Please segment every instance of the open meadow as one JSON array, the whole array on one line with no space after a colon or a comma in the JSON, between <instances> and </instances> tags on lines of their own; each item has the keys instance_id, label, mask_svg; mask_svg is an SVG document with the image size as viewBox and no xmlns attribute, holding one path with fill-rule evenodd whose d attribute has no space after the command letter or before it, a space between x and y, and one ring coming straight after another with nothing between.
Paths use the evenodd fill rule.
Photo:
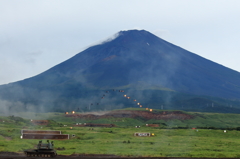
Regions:
<instances>
[{"instance_id":1,"label":"open meadow","mask_svg":"<svg viewBox=\"0 0 240 159\"><path fill-rule=\"evenodd\" d=\"M194 124L194 120L184 121L177 120L169 121L159 127L148 127L143 123L150 122L146 121L125 118L119 119L110 119L90 121L85 121L82 119L76 122L87 122L104 123L115 122L116 127L74 127L76 119L66 118L62 113L52 113L51 115L47 114L39 114L35 117L39 119L47 115L51 118L48 125L35 125L30 122L30 119L26 119L14 116L0 117L0 152L16 152L21 153L26 149L35 149L39 139L20 139L22 129L35 130L61 130L63 134L69 134L70 138L69 140L54 140L55 148L58 154L66 155L77 154L110 154L120 156L134 156L157 157L201 157L222 158L231 157L235 158L240 157L240 131L237 129L229 129L230 119L226 118L228 126L223 123L226 130L218 128L200 128L196 127L194 128L188 125ZM147 137L133 136L135 132L149 133L153 136ZM185 128L177 128L176 123L181 124ZM204 118L207 118L207 114L201 113ZM218 123L217 120L212 119L212 123ZM140 127L138 128L134 127L137 123ZM224 114L216 114L216 117L220 116ZM172 126L166 124L170 122ZM235 117L240 115L235 114ZM159 123L165 121L158 121ZM230 114L226 114L227 117ZM44 139L43 142L47 142Z\"/></svg>"}]
</instances>

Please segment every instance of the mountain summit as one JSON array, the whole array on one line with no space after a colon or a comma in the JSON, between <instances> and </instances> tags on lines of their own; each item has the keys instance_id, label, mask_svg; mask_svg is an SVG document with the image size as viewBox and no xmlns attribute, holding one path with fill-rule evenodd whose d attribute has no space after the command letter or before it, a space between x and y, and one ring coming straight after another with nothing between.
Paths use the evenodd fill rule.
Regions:
<instances>
[{"instance_id":1,"label":"mountain summit","mask_svg":"<svg viewBox=\"0 0 240 159\"><path fill-rule=\"evenodd\" d=\"M100 90L117 89L121 90L126 89L132 92L135 90L142 91L137 93L140 98L144 91L148 91L149 98L153 99L156 105L160 105L159 100L154 100L161 97L153 98L158 90L198 96L208 96L221 98L240 99L240 73L213 62L172 44L144 30L130 30L128 31L120 31L114 39L106 41L100 44L90 47L71 58L36 76L20 81L6 85L0 86L0 96L3 100L14 101L20 101L26 105L31 104L45 107L50 105L53 108L65 107L62 105L83 105L87 101L83 99L95 96ZM144 97L145 102L146 104L148 100ZM118 101L118 104L122 103Z\"/></svg>"}]
</instances>

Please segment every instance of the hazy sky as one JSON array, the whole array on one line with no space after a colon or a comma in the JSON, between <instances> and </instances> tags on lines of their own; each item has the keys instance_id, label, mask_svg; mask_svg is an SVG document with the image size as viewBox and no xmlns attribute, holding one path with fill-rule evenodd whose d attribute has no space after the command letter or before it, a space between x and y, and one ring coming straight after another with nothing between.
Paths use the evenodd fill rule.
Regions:
<instances>
[{"instance_id":1,"label":"hazy sky","mask_svg":"<svg viewBox=\"0 0 240 159\"><path fill-rule=\"evenodd\" d=\"M240 1L238 0L0 0L0 84L4 84L28 78L38 74L64 61L92 45L97 43L122 30L139 29L144 29L174 44L208 59L240 72Z\"/></svg>"}]
</instances>

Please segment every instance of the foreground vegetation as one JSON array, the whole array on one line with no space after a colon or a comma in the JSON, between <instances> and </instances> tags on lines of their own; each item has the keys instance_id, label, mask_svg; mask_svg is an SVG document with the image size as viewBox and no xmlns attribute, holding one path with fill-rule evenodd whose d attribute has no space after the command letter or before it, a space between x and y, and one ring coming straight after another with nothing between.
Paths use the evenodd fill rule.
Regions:
<instances>
[{"instance_id":1,"label":"foreground vegetation","mask_svg":"<svg viewBox=\"0 0 240 159\"><path fill-rule=\"evenodd\" d=\"M156 128L146 127L144 123L148 122L150 124L151 120L147 121L130 119L125 118L120 120L114 119L104 119L93 121L79 120L64 117L64 115L59 113L39 114L35 117L40 119L47 116L51 119L49 125L45 126L40 126L32 125L29 119L25 119L13 116L5 117L0 117L0 151L17 152L21 153L26 149L33 149L39 141L35 139L20 139L21 133L21 129L48 130L61 130L63 134L70 134L70 140L54 140L55 148L58 148L57 152L64 155L79 154L110 154L122 156L135 156L170 157L213 157L217 158L232 157L240 158L240 133L237 126L239 123L232 124L231 120L239 118L239 114L212 114L198 113L197 119L185 121L176 120L170 121L151 121L153 122L162 123L166 124ZM113 122L119 127L106 128L96 127L92 128L86 127L73 127L74 122L89 122L102 123ZM137 137L133 135L136 132L148 132L154 134L152 137ZM135 125L141 125L140 128L135 128ZM204 130L202 127L203 125L208 125ZM219 120L223 121L221 127ZM207 121L210 123L202 123ZM198 127L198 125L198 124L203 124ZM226 131L224 133L224 127Z\"/></svg>"}]
</instances>

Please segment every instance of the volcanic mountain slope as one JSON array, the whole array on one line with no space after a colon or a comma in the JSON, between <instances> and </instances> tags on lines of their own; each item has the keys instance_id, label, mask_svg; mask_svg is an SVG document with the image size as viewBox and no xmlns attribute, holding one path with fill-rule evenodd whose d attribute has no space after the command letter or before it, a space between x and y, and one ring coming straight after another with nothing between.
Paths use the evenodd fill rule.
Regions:
<instances>
[{"instance_id":1,"label":"volcanic mountain slope","mask_svg":"<svg viewBox=\"0 0 240 159\"><path fill-rule=\"evenodd\" d=\"M165 90L179 93L183 93L195 95L208 96L233 99L240 99L240 73L213 62L174 45L144 30L120 31L115 38L98 45L93 46L79 53L73 57L38 75L18 82L0 86L0 96L3 100L21 102L23 107L27 108L30 105L57 108L70 106L83 105L90 102L85 99L97 96L99 90L105 90L115 88L119 89L135 90L141 90L141 93L138 92L138 97L142 97L142 91L150 90L146 93L153 101L152 102L160 105L157 97L153 98L154 95L153 90ZM148 103L146 97L143 102Z\"/></svg>"}]
</instances>

